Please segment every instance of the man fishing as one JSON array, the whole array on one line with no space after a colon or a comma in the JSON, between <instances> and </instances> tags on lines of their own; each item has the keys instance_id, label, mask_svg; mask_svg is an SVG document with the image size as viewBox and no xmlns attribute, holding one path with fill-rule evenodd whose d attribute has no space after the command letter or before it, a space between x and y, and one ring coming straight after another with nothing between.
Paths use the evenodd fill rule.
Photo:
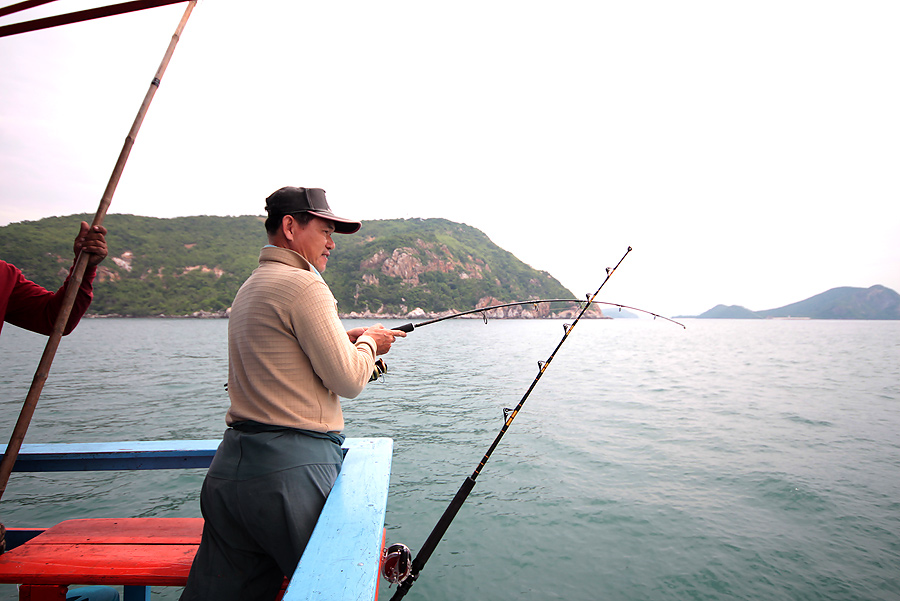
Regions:
<instances>
[{"instance_id":1,"label":"man fishing","mask_svg":"<svg viewBox=\"0 0 900 601\"><path fill-rule=\"evenodd\" d=\"M333 233L352 234L359 230L362 223L334 216L321 189L285 186L266 198L268 244L260 251L259 266L236 294L229 319L229 365L228 390L231 404L226 416L227 429L201 489L201 510L206 524L181 601L273 600L286 576L293 575L342 464L343 420L339 397L354 398L361 393L373 372L377 355L388 353L395 338L406 334L376 326L343 331L337 312L335 299L321 276L335 246Z\"/></svg>"}]
</instances>

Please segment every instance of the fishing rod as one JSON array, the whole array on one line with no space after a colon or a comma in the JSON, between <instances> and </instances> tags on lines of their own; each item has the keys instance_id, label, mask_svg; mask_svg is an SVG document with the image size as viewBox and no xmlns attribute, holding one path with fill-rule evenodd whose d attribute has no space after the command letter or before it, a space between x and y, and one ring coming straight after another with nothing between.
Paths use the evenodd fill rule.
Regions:
<instances>
[{"instance_id":1,"label":"fishing rod","mask_svg":"<svg viewBox=\"0 0 900 601\"><path fill-rule=\"evenodd\" d=\"M412 586L473 488L479 475L495 449L559 350L606 283L632 250L630 246L615 267L606 269L606 277L595 292L589 297L573 322L564 326L564 335L546 361L538 361L539 371L519 402L513 410L505 413L506 419L503 426L474 471L463 483L416 556L410 564L411 553L405 545L399 544L392 545L385 550L382 565L382 573L389 582L400 584L390 601L400 601ZM417 324L417 327L450 318L449 316ZM485 308L466 312L473 313L489 309ZM511 303L505 306L529 303Z\"/></svg>"},{"instance_id":2,"label":"fishing rod","mask_svg":"<svg viewBox=\"0 0 900 601\"><path fill-rule=\"evenodd\" d=\"M488 321L487 312L492 310L518 306L546 304L553 303L570 303L585 304L585 306L600 305L618 307L620 311L626 309L639 312L674 323L686 329L685 325L670 318L642 309L622 304L609 302L592 300L591 295L587 293L586 300L574 299L533 299L525 301L517 301L487 306L460 312L453 313L417 323L409 323L389 328L409 333L420 327L473 314L480 313L486 325ZM382 358L378 358L368 382L374 382L386 374L388 370L386 362Z\"/></svg>"},{"instance_id":3,"label":"fishing rod","mask_svg":"<svg viewBox=\"0 0 900 601\"><path fill-rule=\"evenodd\" d=\"M684 324L664 316L642 309L617 303L591 300L591 295L586 295L587 300L573 299L533 299L525 301L518 301L494 305L458 312L417 323L409 323L389 328L409 333L418 328L447 320L478 313L482 314L485 324L488 320L487 312L492 310L517 306L533 305L555 303L584 303L598 305L603 305L616 307L640 312L671 322L685 328Z\"/></svg>"}]
</instances>

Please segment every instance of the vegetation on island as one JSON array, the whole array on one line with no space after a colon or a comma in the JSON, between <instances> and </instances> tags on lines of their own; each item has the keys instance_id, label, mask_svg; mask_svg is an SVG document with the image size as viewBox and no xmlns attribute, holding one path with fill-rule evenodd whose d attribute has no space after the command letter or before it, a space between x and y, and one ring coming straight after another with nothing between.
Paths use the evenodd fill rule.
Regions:
<instances>
[{"instance_id":1,"label":"vegetation on island","mask_svg":"<svg viewBox=\"0 0 900 601\"><path fill-rule=\"evenodd\" d=\"M535 298L570 298L574 296L547 272L537 271L494 244L484 233L472 227L442 219L397 219L366 222L356 235L335 237L338 245L323 276L331 288L342 314L402 315L417 309L427 314L472 309L485 299L504 302ZM94 283L95 297L88 313L125 316L188 315L199 313L223 313L230 305L237 290L258 264L259 249L267 243L262 216L221 217L201 216L166 219L110 213L105 220L110 255L100 266ZM91 222L92 215L75 215L16 223L0 227L0 258L21 268L27 277L48 289L59 288L73 262L72 243L81 220Z\"/></svg>"},{"instance_id":2,"label":"vegetation on island","mask_svg":"<svg viewBox=\"0 0 900 601\"><path fill-rule=\"evenodd\" d=\"M365 222L359 234L340 238L335 269L331 262L324 276L338 301L340 312L404 314L419 307L429 313L472 309L483 299L490 298L503 302L535 298L573 298L572 294L547 272L535 270L495 244L479 229L442 219L395 219Z\"/></svg>"},{"instance_id":3,"label":"vegetation on island","mask_svg":"<svg viewBox=\"0 0 900 601\"><path fill-rule=\"evenodd\" d=\"M537 271L497 245L476 228L443 219L394 219L365 222L358 234L336 237L337 247L323 275L336 298L341 315L380 316L433 315L491 304L539 298L575 298L548 272ZM262 216L200 216L165 219L112 213L105 218L110 255L100 266L94 283L95 297L88 314L134 316L224 315L241 285L258 264L259 249L267 242ZM15 223L0 227L0 258L19 267L30 280L55 291L62 283L73 261L72 245L80 221L91 221L92 215L82 214ZM697 317L740 319L788 318L833 319L900 319L900 294L882 285L868 288L837 287L802 301L774 309L754 311L738 306L718 305ZM543 305L539 312L524 308L504 316L546 316L549 308Z\"/></svg>"}]
</instances>

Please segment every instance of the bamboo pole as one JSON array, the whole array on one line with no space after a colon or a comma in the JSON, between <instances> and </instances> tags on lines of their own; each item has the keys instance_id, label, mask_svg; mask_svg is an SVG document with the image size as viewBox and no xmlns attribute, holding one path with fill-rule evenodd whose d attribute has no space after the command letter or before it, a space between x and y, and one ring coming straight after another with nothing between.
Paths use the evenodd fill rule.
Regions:
<instances>
[{"instance_id":1,"label":"bamboo pole","mask_svg":"<svg viewBox=\"0 0 900 601\"><path fill-rule=\"evenodd\" d=\"M80 287L87 266L88 258L87 253L80 252L66 290L62 306L42 356L0 466L0 500L4 494L12 470L33 415L65 327L74 304L75 297ZM197 0L190 0L142 103L124 144L102 197L91 226L102 224L139 130L184 28Z\"/></svg>"}]
</instances>

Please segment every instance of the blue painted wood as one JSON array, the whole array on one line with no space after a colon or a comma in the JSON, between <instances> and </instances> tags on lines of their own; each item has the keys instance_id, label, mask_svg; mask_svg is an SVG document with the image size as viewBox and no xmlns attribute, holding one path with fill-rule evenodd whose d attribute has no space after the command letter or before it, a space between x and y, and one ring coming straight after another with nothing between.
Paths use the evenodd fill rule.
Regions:
<instances>
[{"instance_id":1,"label":"blue painted wood","mask_svg":"<svg viewBox=\"0 0 900 601\"><path fill-rule=\"evenodd\" d=\"M45 528L8 528L6 531L6 550L8 551L30 540L45 531Z\"/></svg>"},{"instance_id":2,"label":"blue painted wood","mask_svg":"<svg viewBox=\"0 0 900 601\"><path fill-rule=\"evenodd\" d=\"M341 472L329 496L310 541L283 597L283 601L374 601L377 588L391 465L393 442L390 438L372 439L347 439L344 446L348 448Z\"/></svg>"},{"instance_id":3,"label":"blue painted wood","mask_svg":"<svg viewBox=\"0 0 900 601\"><path fill-rule=\"evenodd\" d=\"M102 443L73 443L23 444L12 471L20 472L93 471L119 470L207 468L211 461L221 440L147 441L137 441ZM7 445L1 445L0 452L5 453Z\"/></svg>"},{"instance_id":4,"label":"blue painted wood","mask_svg":"<svg viewBox=\"0 0 900 601\"><path fill-rule=\"evenodd\" d=\"M123 587L123 601L151 601L151 587L147 586L137 586L127 585Z\"/></svg>"},{"instance_id":5,"label":"blue painted wood","mask_svg":"<svg viewBox=\"0 0 900 601\"><path fill-rule=\"evenodd\" d=\"M345 601L373 601L377 588L392 456L393 442L391 438L349 439L344 442L345 460L340 474L321 514L316 528L284 597L284 601L340 600ZM13 471L76 471L126 469L165 469L209 466L220 440L184 441L140 441L105 443L77 443L27 444L22 447ZM125 587L125 601L149 601L150 587Z\"/></svg>"}]
</instances>

